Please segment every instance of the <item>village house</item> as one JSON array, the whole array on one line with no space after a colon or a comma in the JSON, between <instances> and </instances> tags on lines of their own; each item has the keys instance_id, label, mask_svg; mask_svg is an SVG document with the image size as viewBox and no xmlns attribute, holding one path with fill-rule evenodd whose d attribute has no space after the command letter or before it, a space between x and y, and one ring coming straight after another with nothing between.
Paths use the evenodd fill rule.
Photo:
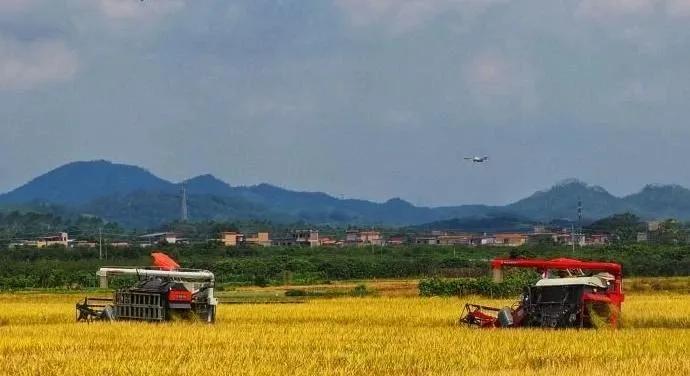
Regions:
<instances>
[{"instance_id":1,"label":"village house","mask_svg":"<svg viewBox=\"0 0 690 376\"><path fill-rule=\"evenodd\" d=\"M315 247L320 245L319 234L319 230L298 230L291 233L295 240L295 243L299 245L307 245L311 247Z\"/></svg>"},{"instance_id":2,"label":"village house","mask_svg":"<svg viewBox=\"0 0 690 376\"><path fill-rule=\"evenodd\" d=\"M649 221L645 224L647 224L647 230L648 232L652 232L659 231L661 228L661 221Z\"/></svg>"},{"instance_id":3,"label":"village house","mask_svg":"<svg viewBox=\"0 0 690 376\"><path fill-rule=\"evenodd\" d=\"M272 245L268 232L259 232L254 236L252 236L245 239L245 242L249 244L257 245L266 247Z\"/></svg>"},{"instance_id":4,"label":"village house","mask_svg":"<svg viewBox=\"0 0 690 376\"><path fill-rule=\"evenodd\" d=\"M357 244L359 231L357 230L347 230L346 232L344 241L345 245L353 245Z\"/></svg>"},{"instance_id":5,"label":"village house","mask_svg":"<svg viewBox=\"0 0 690 376\"><path fill-rule=\"evenodd\" d=\"M71 247L76 248L95 248L98 244L98 243L94 241L82 240L76 240L78 241L74 241L71 243Z\"/></svg>"},{"instance_id":6,"label":"village house","mask_svg":"<svg viewBox=\"0 0 690 376\"><path fill-rule=\"evenodd\" d=\"M243 243L244 241L244 235L241 233L229 231L227 232L221 232L220 237L220 241L224 246L229 247L233 247Z\"/></svg>"},{"instance_id":7,"label":"village house","mask_svg":"<svg viewBox=\"0 0 690 376\"><path fill-rule=\"evenodd\" d=\"M320 239L321 246L327 246L331 247L336 246L340 243L337 241L338 240L331 237L325 236L321 236Z\"/></svg>"},{"instance_id":8,"label":"village house","mask_svg":"<svg viewBox=\"0 0 690 376\"><path fill-rule=\"evenodd\" d=\"M360 245L383 245L384 243L383 239L380 232L372 230L366 231L360 231L358 240Z\"/></svg>"},{"instance_id":9,"label":"village house","mask_svg":"<svg viewBox=\"0 0 690 376\"><path fill-rule=\"evenodd\" d=\"M610 242L610 236L607 234L595 234L588 236L586 239L586 245L589 246L604 246L609 244Z\"/></svg>"},{"instance_id":10,"label":"village house","mask_svg":"<svg viewBox=\"0 0 690 376\"><path fill-rule=\"evenodd\" d=\"M499 233L494 235L495 240L493 245L498 246L520 246L526 243L528 238L526 234L518 233Z\"/></svg>"},{"instance_id":11,"label":"village house","mask_svg":"<svg viewBox=\"0 0 690 376\"><path fill-rule=\"evenodd\" d=\"M386 241L386 245L395 246L403 245L407 243L407 237L405 236L390 236Z\"/></svg>"},{"instance_id":12,"label":"village house","mask_svg":"<svg viewBox=\"0 0 690 376\"><path fill-rule=\"evenodd\" d=\"M491 246L495 244L496 242L496 237L492 235L487 235L485 234L480 237L479 238L479 244L477 245L486 246Z\"/></svg>"},{"instance_id":13,"label":"village house","mask_svg":"<svg viewBox=\"0 0 690 376\"><path fill-rule=\"evenodd\" d=\"M313 247L320 246L321 244L318 230L296 230L286 236L277 237L271 240L272 245L279 246L308 246Z\"/></svg>"},{"instance_id":14,"label":"village house","mask_svg":"<svg viewBox=\"0 0 690 376\"><path fill-rule=\"evenodd\" d=\"M73 239L69 239L67 232L61 232L56 234L42 237L38 238L34 240L21 240L13 242L8 245L8 248L26 247L30 247L41 248L55 246L68 247L73 243Z\"/></svg>"},{"instance_id":15,"label":"village house","mask_svg":"<svg viewBox=\"0 0 690 376\"><path fill-rule=\"evenodd\" d=\"M437 236L429 235L422 235L420 236L415 236L414 239L414 244L421 245L438 245L438 238Z\"/></svg>"},{"instance_id":16,"label":"village house","mask_svg":"<svg viewBox=\"0 0 690 376\"><path fill-rule=\"evenodd\" d=\"M173 232L161 232L157 233L146 234L139 236L141 246L144 247L161 244L177 244L183 240L179 235Z\"/></svg>"},{"instance_id":17,"label":"village house","mask_svg":"<svg viewBox=\"0 0 690 376\"><path fill-rule=\"evenodd\" d=\"M561 245L572 245L572 234L569 232L559 232L561 233L556 233L552 235L553 242L556 244Z\"/></svg>"},{"instance_id":18,"label":"village house","mask_svg":"<svg viewBox=\"0 0 690 376\"><path fill-rule=\"evenodd\" d=\"M471 234L450 234L446 232L440 231L432 231L430 235L426 235L418 236L414 238L414 243L422 245L471 245L473 237Z\"/></svg>"},{"instance_id":19,"label":"village house","mask_svg":"<svg viewBox=\"0 0 690 376\"><path fill-rule=\"evenodd\" d=\"M271 245L274 246L293 246L297 245L297 244L294 237L289 235L285 235L281 236L271 237Z\"/></svg>"},{"instance_id":20,"label":"village house","mask_svg":"<svg viewBox=\"0 0 690 376\"><path fill-rule=\"evenodd\" d=\"M446 235L441 235L437 237L437 244L442 245L471 245L472 236L468 234L444 234Z\"/></svg>"},{"instance_id":21,"label":"village house","mask_svg":"<svg viewBox=\"0 0 690 376\"><path fill-rule=\"evenodd\" d=\"M8 244L8 248L11 249L25 247L36 247L38 243L34 240L17 240L19 241L15 241Z\"/></svg>"},{"instance_id":22,"label":"village house","mask_svg":"<svg viewBox=\"0 0 690 376\"><path fill-rule=\"evenodd\" d=\"M60 233L53 235L41 237L36 240L36 247L40 248L53 246L57 246L68 247L70 240L66 232L60 232Z\"/></svg>"},{"instance_id":23,"label":"village house","mask_svg":"<svg viewBox=\"0 0 690 376\"><path fill-rule=\"evenodd\" d=\"M349 245L356 245L360 246L373 245L384 245L384 240L381 235L380 231L370 230L349 230L346 232L344 244Z\"/></svg>"}]
</instances>

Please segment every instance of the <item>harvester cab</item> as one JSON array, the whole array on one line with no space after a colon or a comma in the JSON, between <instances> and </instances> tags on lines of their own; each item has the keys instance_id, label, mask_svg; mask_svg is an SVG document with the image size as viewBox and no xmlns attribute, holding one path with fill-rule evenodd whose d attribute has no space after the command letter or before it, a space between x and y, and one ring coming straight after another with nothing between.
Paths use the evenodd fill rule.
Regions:
<instances>
[{"instance_id":1,"label":"harvester cab","mask_svg":"<svg viewBox=\"0 0 690 376\"><path fill-rule=\"evenodd\" d=\"M117 289L111 298L86 298L76 304L77 321L116 320L165 321L176 318L191 319L197 318L212 324L215 320L217 301L214 295L214 274L207 270L183 269L172 259L163 253L155 252L151 255L153 259L153 266L140 268L114 267L101 267L96 274L99 278L101 288L108 288L108 278L119 275L128 275L137 277L137 281L133 286Z\"/></svg>"},{"instance_id":2,"label":"harvester cab","mask_svg":"<svg viewBox=\"0 0 690 376\"><path fill-rule=\"evenodd\" d=\"M533 286L526 286L521 299L510 307L498 308L466 303L459 321L466 325L485 328L498 327L514 327L573 328L595 327L605 324L614 327L618 327L621 305L625 297L622 291L622 270L618 263L592 262L563 258L550 260L530 259L494 259L491 263L494 281L500 283L503 279L503 267L536 268L543 277Z\"/></svg>"}]
</instances>

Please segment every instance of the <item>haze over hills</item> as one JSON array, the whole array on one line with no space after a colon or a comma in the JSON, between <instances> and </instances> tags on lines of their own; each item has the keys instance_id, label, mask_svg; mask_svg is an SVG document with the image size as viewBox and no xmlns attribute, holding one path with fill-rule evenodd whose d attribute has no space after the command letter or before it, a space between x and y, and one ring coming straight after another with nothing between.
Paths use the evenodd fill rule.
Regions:
<instances>
[{"instance_id":1,"label":"haze over hills","mask_svg":"<svg viewBox=\"0 0 690 376\"><path fill-rule=\"evenodd\" d=\"M134 166L116 164L100 160L102 161L75 162L64 165L34 179L14 190L0 196L0 202L17 203L32 201L40 201L67 205L82 204L94 199L113 194L121 194L139 190L162 191L170 191L173 187L172 183L157 177L144 169Z\"/></svg>"},{"instance_id":2,"label":"haze over hills","mask_svg":"<svg viewBox=\"0 0 690 376\"><path fill-rule=\"evenodd\" d=\"M572 218L576 215L578 199L586 208L585 216L594 219L605 217L614 213L619 213L627 211L637 211L626 202L626 198L615 197L603 188L598 186L592 186L575 179L568 179L557 184L545 191L539 191L528 197L506 206L507 212L518 213L522 216L538 220L548 220L564 218Z\"/></svg>"},{"instance_id":3,"label":"haze over hills","mask_svg":"<svg viewBox=\"0 0 690 376\"><path fill-rule=\"evenodd\" d=\"M428 228L472 226L485 229L493 221L505 227L526 225L532 222L546 222L556 219L575 219L578 199L582 200L585 218L592 220L623 212L630 212L645 218L667 218L690 219L690 190L676 185L648 185L639 192L625 197L613 196L603 188L572 179L505 206L466 205L434 208L417 207L402 199L394 198L382 203L352 199L339 199L321 192L297 192L266 184L251 186L232 186L211 175L201 175L185 181L191 220L233 220L264 219L286 223L300 221L314 224L403 226L429 223ZM174 183L158 177L143 168L104 161L72 162L50 171L7 193L0 195L0 207L7 209L20 207L41 210L60 208L61 212L96 215L129 227L153 227L179 218L181 183Z\"/></svg>"}]
</instances>

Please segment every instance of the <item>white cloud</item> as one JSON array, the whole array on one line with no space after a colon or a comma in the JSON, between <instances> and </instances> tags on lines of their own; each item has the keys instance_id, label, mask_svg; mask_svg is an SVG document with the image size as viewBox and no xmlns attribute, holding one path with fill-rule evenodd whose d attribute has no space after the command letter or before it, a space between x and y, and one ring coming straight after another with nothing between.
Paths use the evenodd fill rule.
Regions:
<instances>
[{"instance_id":1,"label":"white cloud","mask_svg":"<svg viewBox=\"0 0 690 376\"><path fill-rule=\"evenodd\" d=\"M630 79L620 84L618 88L613 87L612 103L617 104L645 105L663 103L668 100L667 88L665 86L655 82L647 82L637 79Z\"/></svg>"},{"instance_id":2,"label":"white cloud","mask_svg":"<svg viewBox=\"0 0 690 376\"><path fill-rule=\"evenodd\" d=\"M431 20L437 16L447 12L455 11L460 12L467 12L485 8L503 0L335 0L335 4L347 13L353 26L358 27L365 27L374 24L383 24L388 31L394 34L401 34L413 30Z\"/></svg>"},{"instance_id":3,"label":"white cloud","mask_svg":"<svg viewBox=\"0 0 690 376\"><path fill-rule=\"evenodd\" d=\"M597 18L607 16L629 15L649 12L653 10L656 4L664 0L584 0L580 2L577 12L581 15L593 18Z\"/></svg>"},{"instance_id":4,"label":"white cloud","mask_svg":"<svg viewBox=\"0 0 690 376\"><path fill-rule=\"evenodd\" d=\"M94 10L101 15L110 20L134 20L153 19L168 15L182 9L185 5L185 0L147 0L143 1L139 0L66 0L63 5L68 9L85 10ZM5 13L18 12L37 9L48 9L55 6L55 0L0 0L0 14Z\"/></svg>"},{"instance_id":5,"label":"white cloud","mask_svg":"<svg viewBox=\"0 0 690 376\"><path fill-rule=\"evenodd\" d=\"M674 17L685 17L690 16L690 0L667 0L665 9L668 15Z\"/></svg>"},{"instance_id":6,"label":"white cloud","mask_svg":"<svg viewBox=\"0 0 690 376\"><path fill-rule=\"evenodd\" d=\"M71 79L76 73L78 66L78 60L74 52L67 48L63 42L56 40L19 41L15 39L0 36L0 89L30 89L44 84L60 82Z\"/></svg>"},{"instance_id":7,"label":"white cloud","mask_svg":"<svg viewBox=\"0 0 690 376\"><path fill-rule=\"evenodd\" d=\"M35 4L36 0L2 0L0 3L0 13L23 11L28 9Z\"/></svg>"},{"instance_id":8,"label":"white cloud","mask_svg":"<svg viewBox=\"0 0 690 376\"><path fill-rule=\"evenodd\" d=\"M579 4L577 10L577 14L585 17L597 19L597 18L620 17L637 15L648 16L658 11L662 11L667 15L671 17L683 17L690 16L690 0L582 0Z\"/></svg>"},{"instance_id":9,"label":"white cloud","mask_svg":"<svg viewBox=\"0 0 690 376\"><path fill-rule=\"evenodd\" d=\"M144 1L134 0L90 0L89 3L95 3L101 13L110 19L115 20L138 20L151 18L155 18L167 15L176 11L184 7L185 3L181 0L148 0Z\"/></svg>"},{"instance_id":10,"label":"white cloud","mask_svg":"<svg viewBox=\"0 0 690 376\"><path fill-rule=\"evenodd\" d=\"M533 111L538 105L538 98L536 93L534 76L528 65L495 52L483 52L471 59L463 68L463 73L466 85L475 102L481 107L485 108L508 104L517 104L521 110Z\"/></svg>"}]
</instances>

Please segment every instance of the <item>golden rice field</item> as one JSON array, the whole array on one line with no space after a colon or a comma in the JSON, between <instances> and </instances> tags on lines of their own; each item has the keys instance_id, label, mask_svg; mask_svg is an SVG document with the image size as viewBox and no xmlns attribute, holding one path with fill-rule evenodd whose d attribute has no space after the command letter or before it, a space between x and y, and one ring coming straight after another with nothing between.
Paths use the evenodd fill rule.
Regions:
<instances>
[{"instance_id":1,"label":"golden rice field","mask_svg":"<svg viewBox=\"0 0 690 376\"><path fill-rule=\"evenodd\" d=\"M382 297L316 300L301 304L253 304L220 306L216 326L180 322L169 324L123 323L78 324L74 322L73 304L79 297L75 295L0 294L0 374L5 375L331 375L662 375L690 375L690 295L680 293L628 294L623 310L625 328L618 330L482 330L459 327L455 324L462 300L455 298ZM498 305L503 302L473 299L477 302Z\"/></svg>"}]
</instances>

